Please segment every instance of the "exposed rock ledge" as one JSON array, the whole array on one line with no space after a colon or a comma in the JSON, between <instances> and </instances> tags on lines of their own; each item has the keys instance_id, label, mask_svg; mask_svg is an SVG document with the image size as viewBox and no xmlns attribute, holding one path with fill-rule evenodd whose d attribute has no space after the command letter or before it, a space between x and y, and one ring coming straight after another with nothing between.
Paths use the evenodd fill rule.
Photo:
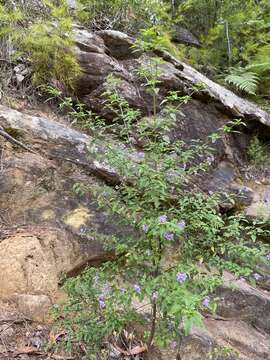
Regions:
<instances>
[{"instance_id":1,"label":"exposed rock ledge","mask_svg":"<svg viewBox=\"0 0 270 360\"><path fill-rule=\"evenodd\" d=\"M134 83L136 82L129 70L133 59L133 67L138 57L138 52L134 53L132 46L135 40L123 33L111 30L101 31L94 34L83 29L74 27L74 34L76 41L78 58L85 72L78 86L79 90L86 95L87 83L94 84L96 89L97 85L101 85L109 72L114 72L123 78ZM171 64L172 68L168 67L163 70L162 78L166 79L167 85L180 89L200 83L204 84L205 88L202 92L203 96L228 112L235 117L240 117L249 120L255 120L260 122L264 125L270 126L270 115L251 102L236 95L231 91L220 85L214 82L190 66L180 61L164 51L157 51L157 55L163 57L166 62Z\"/></svg>"}]
</instances>

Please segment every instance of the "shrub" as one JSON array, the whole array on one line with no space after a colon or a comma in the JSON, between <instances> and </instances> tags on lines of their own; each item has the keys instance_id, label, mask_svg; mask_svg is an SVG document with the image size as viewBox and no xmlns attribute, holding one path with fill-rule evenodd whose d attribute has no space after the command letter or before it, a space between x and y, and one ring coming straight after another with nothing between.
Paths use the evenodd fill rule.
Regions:
<instances>
[{"instance_id":1,"label":"shrub","mask_svg":"<svg viewBox=\"0 0 270 360\"><path fill-rule=\"evenodd\" d=\"M115 189L104 187L91 188L100 206L115 215L121 223L136 231L137 237L127 236L123 239L116 237L100 237L108 250L115 252L116 258L115 262L108 262L99 268L90 267L79 277L66 281L65 287L70 299L60 311L59 315L63 318L68 334L64 342L69 350L72 343L82 341L86 344L85 355L89 358L94 357L96 353L103 354L105 358L114 346L120 346L120 339L128 342L127 330L134 327L136 323L144 323L144 331L142 352L148 349L154 344L178 346L183 334L187 335L193 325L202 326L202 311L215 311L215 300L210 297L214 289L221 281L221 277L206 270L210 266L214 266L222 272L225 268L232 271L238 276L252 276L257 259L262 259L266 251L265 247L258 241L260 234L269 232L247 224L245 218L240 216L223 217L218 210L220 194L207 195L202 192L194 179L198 173L207 171L213 151L210 146L211 140L217 139L222 135L218 134L209 138L209 144L194 143L189 146L180 141L172 143L167 134L168 130L175 122L180 105L187 100L176 92L169 93L162 103L158 103L160 59L152 59L148 67L141 68L138 72L153 100L152 120L148 122L136 122L137 118L117 90L119 80L110 76L106 93L108 106L115 112L117 121L114 125L115 129L124 129L120 136L127 142L123 149L108 146L107 157L108 164L117 170L123 180ZM143 151L136 152L131 144L130 132L136 128L140 138L145 139ZM85 190L77 184L73 189L80 194ZM145 306L148 310L143 314L139 311ZM156 111L161 107L162 118ZM95 233L91 235L99 239L99 235ZM229 132L233 125L224 130Z\"/></svg>"}]
</instances>

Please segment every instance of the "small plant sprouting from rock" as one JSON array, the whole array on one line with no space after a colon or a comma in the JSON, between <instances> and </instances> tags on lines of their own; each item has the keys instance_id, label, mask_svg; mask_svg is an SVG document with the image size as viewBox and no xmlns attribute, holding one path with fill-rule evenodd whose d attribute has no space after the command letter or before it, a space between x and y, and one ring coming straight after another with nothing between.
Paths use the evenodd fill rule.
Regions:
<instances>
[{"instance_id":1,"label":"small plant sprouting from rock","mask_svg":"<svg viewBox=\"0 0 270 360\"><path fill-rule=\"evenodd\" d=\"M67 115L70 121L71 125L75 125L82 129L91 131L99 129L103 127L104 123L103 119L99 116L91 111L87 109L85 105L77 100L70 97L64 95L62 91L58 89L51 85L44 85L39 87L41 91L42 95L46 95L46 102L56 102L58 108L61 113Z\"/></svg>"},{"instance_id":2,"label":"small plant sprouting from rock","mask_svg":"<svg viewBox=\"0 0 270 360\"><path fill-rule=\"evenodd\" d=\"M225 359L237 358L239 357L239 353L236 350L229 346L218 346L210 353L209 358L209 360L213 360L217 358L221 357Z\"/></svg>"},{"instance_id":3,"label":"small plant sprouting from rock","mask_svg":"<svg viewBox=\"0 0 270 360\"><path fill-rule=\"evenodd\" d=\"M247 277L252 276L257 260L265 258L266 249L258 240L259 236L267 231L259 230L253 225L246 226L245 218L237 215L228 217L221 216L218 210L219 194L207 195L202 192L195 178L209 169L209 157L213 155L213 151L209 145L197 141L188 145L180 141L172 142L167 131L175 123L180 104L188 100L175 92L169 93L165 100L159 101L159 63L155 58L148 69L142 68L138 73L145 81L145 86L151 95L153 102L153 117L140 121L139 117L117 90L120 81L109 76L106 107L113 112L118 121L113 124L115 130L119 126L119 135L127 142L122 150L110 145L107 154L108 164L118 172L123 180L115 188L105 187L90 188L100 207L113 214L122 223L131 230L124 238L110 237L106 243L107 250L115 254L115 260L104 264L98 268L92 267L86 269L79 277L67 280L64 286L70 298L58 314L63 321L68 333L65 344L70 351L74 342L84 342L86 359L94 359L97 352L101 358L107 359L114 348L123 353L139 347L122 349L130 344L127 335L131 329L136 329L137 336L141 341L139 348L141 353L150 349L153 345L172 346L179 352L182 335L188 335L193 325L203 326L203 312L215 311L216 303L211 294L221 281L221 276L208 270L212 265L221 271L228 269L237 275ZM131 140L134 131L144 144L140 151L135 151ZM209 143L216 141L221 135L209 137ZM76 184L74 190L81 194L81 187ZM145 332L139 331L141 323Z\"/></svg>"},{"instance_id":4,"label":"small plant sprouting from rock","mask_svg":"<svg viewBox=\"0 0 270 360\"><path fill-rule=\"evenodd\" d=\"M257 165L261 165L267 162L268 158L267 151L267 146L260 140L258 136L254 136L251 141L249 146L248 151L249 160L250 160L252 164Z\"/></svg>"}]
</instances>

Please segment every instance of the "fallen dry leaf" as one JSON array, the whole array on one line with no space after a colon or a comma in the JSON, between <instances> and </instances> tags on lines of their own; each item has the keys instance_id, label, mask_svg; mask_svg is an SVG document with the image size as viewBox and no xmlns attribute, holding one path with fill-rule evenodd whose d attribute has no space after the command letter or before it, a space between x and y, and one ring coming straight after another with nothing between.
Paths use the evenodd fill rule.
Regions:
<instances>
[{"instance_id":1,"label":"fallen dry leaf","mask_svg":"<svg viewBox=\"0 0 270 360\"><path fill-rule=\"evenodd\" d=\"M125 350L119 347L115 344L113 346L120 352L123 354L127 356L136 355L142 353L146 351L146 347L142 346L137 346L128 351Z\"/></svg>"},{"instance_id":2,"label":"fallen dry leaf","mask_svg":"<svg viewBox=\"0 0 270 360\"><path fill-rule=\"evenodd\" d=\"M53 331L50 332L49 337L51 341L51 342L55 343L59 340L61 340L59 339L63 337L68 333L64 330L60 332L56 334L55 335Z\"/></svg>"},{"instance_id":3,"label":"fallen dry leaf","mask_svg":"<svg viewBox=\"0 0 270 360\"><path fill-rule=\"evenodd\" d=\"M14 355L15 357L22 354L35 355L43 355L44 353L37 350L36 348L28 346L27 346L20 348L15 351Z\"/></svg>"},{"instance_id":4,"label":"fallen dry leaf","mask_svg":"<svg viewBox=\"0 0 270 360\"><path fill-rule=\"evenodd\" d=\"M75 359L74 357L70 356L63 356L56 354L51 354L49 355L52 359L57 360L71 360Z\"/></svg>"}]
</instances>

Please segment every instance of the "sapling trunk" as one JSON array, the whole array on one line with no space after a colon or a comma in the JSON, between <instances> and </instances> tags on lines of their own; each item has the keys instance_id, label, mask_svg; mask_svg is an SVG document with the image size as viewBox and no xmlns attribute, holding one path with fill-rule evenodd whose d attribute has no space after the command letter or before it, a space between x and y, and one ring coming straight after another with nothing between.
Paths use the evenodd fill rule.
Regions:
<instances>
[{"instance_id":1,"label":"sapling trunk","mask_svg":"<svg viewBox=\"0 0 270 360\"><path fill-rule=\"evenodd\" d=\"M150 349L152 345L154 338L156 330L157 311L157 305L155 301L154 302L152 305L152 315L151 328L149 338L147 344L147 348Z\"/></svg>"},{"instance_id":2,"label":"sapling trunk","mask_svg":"<svg viewBox=\"0 0 270 360\"><path fill-rule=\"evenodd\" d=\"M156 331L157 313L157 308L156 299L152 299L153 303L152 304L152 311L151 328L149 338L147 344L147 348L150 349L152 345L155 335ZM153 259L153 265L155 269L153 273L153 278L156 278L159 274L160 263L162 255L162 245L161 240L162 239L158 238L158 250L157 259Z\"/></svg>"}]
</instances>

